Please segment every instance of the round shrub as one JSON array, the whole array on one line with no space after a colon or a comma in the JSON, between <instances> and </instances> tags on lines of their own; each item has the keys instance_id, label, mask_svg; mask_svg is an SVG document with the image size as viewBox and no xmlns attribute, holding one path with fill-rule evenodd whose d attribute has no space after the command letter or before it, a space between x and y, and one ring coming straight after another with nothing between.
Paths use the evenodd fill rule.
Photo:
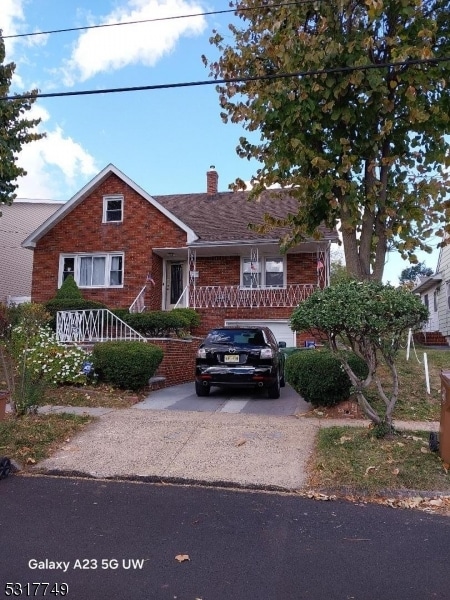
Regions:
<instances>
[{"instance_id":1,"label":"round shrub","mask_svg":"<svg viewBox=\"0 0 450 600\"><path fill-rule=\"evenodd\" d=\"M345 372L340 360L329 350L316 350L312 349L291 354L286 360L286 379L303 398L314 406L333 406L349 398L352 385L348 376ZM365 378L368 373L368 367L362 359L353 353L348 353L347 360L352 369L358 377Z\"/></svg>"},{"instance_id":2,"label":"round shrub","mask_svg":"<svg viewBox=\"0 0 450 600\"><path fill-rule=\"evenodd\" d=\"M123 389L136 390L146 387L150 378L154 375L163 357L163 350L157 346L143 342L135 341L116 341L95 344L93 351L93 360L94 368L99 380Z\"/></svg>"}]
</instances>

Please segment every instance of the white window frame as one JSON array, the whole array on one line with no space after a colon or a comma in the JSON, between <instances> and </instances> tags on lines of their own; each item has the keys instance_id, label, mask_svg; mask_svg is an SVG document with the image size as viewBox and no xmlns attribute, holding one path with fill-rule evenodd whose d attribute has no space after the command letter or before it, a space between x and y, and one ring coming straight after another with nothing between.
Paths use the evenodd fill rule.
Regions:
<instances>
[{"instance_id":1,"label":"white window frame","mask_svg":"<svg viewBox=\"0 0 450 600\"><path fill-rule=\"evenodd\" d=\"M255 263L260 274L261 284L254 289L282 289L286 288L287 282L287 264L286 257L281 255L267 254L269 255L259 255L258 259ZM283 264L283 283L279 286L266 286L266 266L267 262L272 260L281 260ZM244 263L250 261L250 256L241 256L240 277L240 285L241 289L248 290L252 287L244 284Z\"/></svg>"},{"instance_id":2,"label":"white window frame","mask_svg":"<svg viewBox=\"0 0 450 600\"><path fill-rule=\"evenodd\" d=\"M123 222L124 204L124 199L123 195L109 195L103 197L103 215L102 222L106 224L115 223L119 223ZM121 218L118 220L107 220L108 204L112 201L121 201Z\"/></svg>"},{"instance_id":3,"label":"white window frame","mask_svg":"<svg viewBox=\"0 0 450 600\"><path fill-rule=\"evenodd\" d=\"M58 287L61 287L63 282L64 262L66 258L74 258L74 270L73 274L75 281L80 289L116 288L123 288L124 284L124 278L125 260L124 253L118 252L113 252L109 253L65 253L60 255L58 281ZM80 285L80 271L81 259L86 257L99 258L105 258L104 279L105 283L101 285ZM117 285L111 285L110 281L111 275L112 259L116 257L120 257L122 261L122 283Z\"/></svg>"}]
</instances>

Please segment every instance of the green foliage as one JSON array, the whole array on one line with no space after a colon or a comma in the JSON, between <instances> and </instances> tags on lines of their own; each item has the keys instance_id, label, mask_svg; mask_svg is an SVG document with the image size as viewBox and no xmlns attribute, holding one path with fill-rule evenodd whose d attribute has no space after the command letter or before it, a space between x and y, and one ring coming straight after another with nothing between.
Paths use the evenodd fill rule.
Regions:
<instances>
[{"instance_id":1,"label":"green foliage","mask_svg":"<svg viewBox=\"0 0 450 600\"><path fill-rule=\"evenodd\" d=\"M16 197L15 191L18 187L17 178L26 175L26 171L17 164L17 156L23 145L42 138L45 134L34 132L35 127L40 123L41 119L23 119L24 114L30 110L36 99L33 97L29 99L16 98L11 100L1 100L0 105L0 204L11 204ZM3 40L0 36L0 98L9 96L11 83L15 69L15 63L4 64L5 58L5 46ZM37 90L33 90L31 94L36 95Z\"/></svg>"},{"instance_id":2,"label":"green foliage","mask_svg":"<svg viewBox=\"0 0 450 600\"><path fill-rule=\"evenodd\" d=\"M297 331L319 329L334 338L339 335L345 336L349 344L364 338L368 339L381 348L386 342L391 348L390 355L397 352L402 334L410 328L417 328L428 319L428 311L418 298L407 290L375 282L348 281L316 291L296 308L291 318L291 327Z\"/></svg>"},{"instance_id":3,"label":"green foliage","mask_svg":"<svg viewBox=\"0 0 450 600\"><path fill-rule=\"evenodd\" d=\"M157 311L138 313L130 313L123 316L123 320L135 330L145 337L161 337L173 335L180 335L181 333L190 329L192 317L185 313L181 310L163 311Z\"/></svg>"},{"instance_id":4,"label":"green foliage","mask_svg":"<svg viewBox=\"0 0 450 600\"><path fill-rule=\"evenodd\" d=\"M286 361L286 379L303 398L314 406L333 406L344 400L348 399L351 393L352 384L338 357L328 350L309 350L291 354ZM352 353L347 353L346 359L354 371L360 378L365 378L368 373L367 365L361 358Z\"/></svg>"},{"instance_id":5,"label":"green foliage","mask_svg":"<svg viewBox=\"0 0 450 600\"><path fill-rule=\"evenodd\" d=\"M61 286L57 291L55 298L59 300L74 299L78 300L83 299L81 292L72 275L69 275L63 282Z\"/></svg>"},{"instance_id":6,"label":"green foliage","mask_svg":"<svg viewBox=\"0 0 450 600\"><path fill-rule=\"evenodd\" d=\"M181 316L187 320L189 324L189 330L194 329L200 325L201 321L200 315L195 309L191 308L177 308L172 310L172 314L176 314Z\"/></svg>"},{"instance_id":7,"label":"green foliage","mask_svg":"<svg viewBox=\"0 0 450 600\"><path fill-rule=\"evenodd\" d=\"M392 413L398 397L398 377L395 361L403 335L409 329L417 328L428 319L428 310L419 299L404 288L396 288L376 282L364 282L351 280L315 292L296 308L291 318L291 327L297 331L320 331L327 336L330 349L338 356L350 379L361 407L369 418L379 425L383 422L391 428ZM364 380L353 370L341 347L349 348L363 358L368 368L368 375ZM364 395L363 391L373 379L377 384L378 393L385 406L385 414L381 417ZM392 386L389 397L385 392L376 372L381 359L391 372Z\"/></svg>"},{"instance_id":8,"label":"green foliage","mask_svg":"<svg viewBox=\"0 0 450 600\"><path fill-rule=\"evenodd\" d=\"M426 267L425 262L420 263L416 264L402 270L401 275L400 273L399 281L401 284L412 285L415 283L418 277L430 277L433 273L433 269Z\"/></svg>"},{"instance_id":9,"label":"green foliage","mask_svg":"<svg viewBox=\"0 0 450 600\"><path fill-rule=\"evenodd\" d=\"M449 178L450 87L444 83L450 80L450 62L444 58L450 55L450 3L427 3L420 0L348 3L335 0L289 4L268 3L255 9L255 0L232 1L240 23L230 24L227 34L214 31L210 41L220 58L203 59L213 78L227 80L217 85L222 121L242 125L251 134L240 138L237 150L239 157L258 161L260 165L252 180L252 197L256 198L265 189L274 184L289 188L289 193L299 200L298 212L288 216L284 224L290 229L283 241L285 246L299 242L307 235L320 234L319 225L324 222L331 227L340 223L348 271L359 279L382 279L387 249L396 248L403 257L417 263L415 250L431 251L428 240L433 230L450 231L447 201ZM281 224L268 214L262 232ZM244 181L237 180L234 187L244 188Z\"/></svg>"},{"instance_id":10,"label":"green foliage","mask_svg":"<svg viewBox=\"0 0 450 600\"><path fill-rule=\"evenodd\" d=\"M105 342L94 345L93 358L94 367L100 381L108 383L123 389L136 390L146 387L150 378L154 375L163 357L163 352L161 348L144 342L130 341L121 341L117 342Z\"/></svg>"}]
</instances>

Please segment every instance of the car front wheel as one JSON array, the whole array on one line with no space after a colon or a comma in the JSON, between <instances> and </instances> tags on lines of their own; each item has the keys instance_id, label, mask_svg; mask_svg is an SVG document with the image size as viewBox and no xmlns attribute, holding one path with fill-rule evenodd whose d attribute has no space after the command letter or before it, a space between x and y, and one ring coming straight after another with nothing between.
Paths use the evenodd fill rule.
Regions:
<instances>
[{"instance_id":1,"label":"car front wheel","mask_svg":"<svg viewBox=\"0 0 450 600\"><path fill-rule=\"evenodd\" d=\"M210 392L210 388L209 384L205 385L203 383L195 381L195 388L197 396L202 397L208 396Z\"/></svg>"}]
</instances>

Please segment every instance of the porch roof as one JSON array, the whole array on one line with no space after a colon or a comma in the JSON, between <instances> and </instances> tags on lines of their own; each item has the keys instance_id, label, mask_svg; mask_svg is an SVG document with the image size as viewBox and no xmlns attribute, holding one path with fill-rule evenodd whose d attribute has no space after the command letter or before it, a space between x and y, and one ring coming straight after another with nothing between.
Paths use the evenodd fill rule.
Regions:
<instances>
[{"instance_id":1,"label":"porch roof","mask_svg":"<svg viewBox=\"0 0 450 600\"><path fill-rule=\"evenodd\" d=\"M412 291L413 293L418 294L423 293L436 286L443 280L439 273L437 273L427 277L423 278L420 282Z\"/></svg>"}]
</instances>

